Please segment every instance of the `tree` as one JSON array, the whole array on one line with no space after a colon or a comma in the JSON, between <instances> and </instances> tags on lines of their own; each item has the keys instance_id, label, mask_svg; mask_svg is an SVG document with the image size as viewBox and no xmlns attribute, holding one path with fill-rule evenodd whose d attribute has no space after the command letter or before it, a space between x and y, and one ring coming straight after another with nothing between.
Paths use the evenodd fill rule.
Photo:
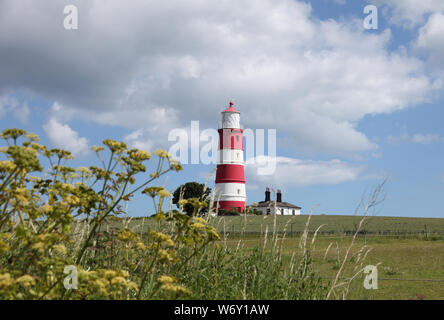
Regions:
<instances>
[{"instance_id":1,"label":"tree","mask_svg":"<svg viewBox=\"0 0 444 320\"><path fill-rule=\"evenodd\" d=\"M185 199L183 200L194 198L198 199L200 201L205 201L209 206L209 196L211 193L211 189L202 184L195 182L188 182L183 184L176 189L173 194L173 203L180 209L179 200ZM192 215L194 211L194 206L188 203L184 205L183 210L185 212L189 215ZM200 211L203 213L208 212L208 208L204 208Z\"/></svg>"}]
</instances>

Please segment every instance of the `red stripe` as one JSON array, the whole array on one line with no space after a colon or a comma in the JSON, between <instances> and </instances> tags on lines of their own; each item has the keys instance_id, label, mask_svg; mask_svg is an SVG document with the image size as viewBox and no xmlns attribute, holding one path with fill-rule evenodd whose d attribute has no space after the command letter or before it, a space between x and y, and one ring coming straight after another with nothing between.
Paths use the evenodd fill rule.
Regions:
<instances>
[{"instance_id":1,"label":"red stripe","mask_svg":"<svg viewBox=\"0 0 444 320\"><path fill-rule=\"evenodd\" d=\"M218 207L219 209L226 210L243 212L245 208L245 202L241 201L220 201L216 202L215 200L214 204L214 208Z\"/></svg>"},{"instance_id":2,"label":"red stripe","mask_svg":"<svg viewBox=\"0 0 444 320\"><path fill-rule=\"evenodd\" d=\"M223 128L225 129L220 129L218 130L219 134L219 150L224 149L234 149L243 150L243 145L242 136L243 130L241 129L231 129Z\"/></svg>"},{"instance_id":3,"label":"red stripe","mask_svg":"<svg viewBox=\"0 0 444 320\"><path fill-rule=\"evenodd\" d=\"M217 167L216 175L216 179L215 183L231 183L229 182L238 183L245 183L244 167L243 165L231 164L218 164Z\"/></svg>"}]
</instances>

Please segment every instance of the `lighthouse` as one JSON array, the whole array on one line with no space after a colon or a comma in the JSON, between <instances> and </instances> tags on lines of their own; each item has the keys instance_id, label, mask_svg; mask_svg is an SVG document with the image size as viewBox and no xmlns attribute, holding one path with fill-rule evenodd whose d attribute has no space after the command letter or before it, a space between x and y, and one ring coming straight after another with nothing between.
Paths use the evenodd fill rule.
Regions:
<instances>
[{"instance_id":1,"label":"lighthouse","mask_svg":"<svg viewBox=\"0 0 444 320\"><path fill-rule=\"evenodd\" d=\"M233 101L230 101L230 106L222 112L222 118L218 129L219 137L218 160L215 184L215 207L224 210L243 212L245 208L246 199L244 167L243 152L243 141L242 139L243 131L240 127L240 113L233 106Z\"/></svg>"}]
</instances>

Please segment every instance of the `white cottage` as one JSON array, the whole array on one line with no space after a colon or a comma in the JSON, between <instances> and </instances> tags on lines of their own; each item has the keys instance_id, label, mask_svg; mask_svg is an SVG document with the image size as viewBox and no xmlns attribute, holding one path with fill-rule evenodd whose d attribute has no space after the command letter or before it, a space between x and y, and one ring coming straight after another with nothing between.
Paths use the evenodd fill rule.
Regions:
<instances>
[{"instance_id":1,"label":"white cottage","mask_svg":"<svg viewBox=\"0 0 444 320\"><path fill-rule=\"evenodd\" d=\"M250 210L254 210L261 211L263 215L273 214L282 215L301 215L301 207L292 204L287 202L282 202L282 194L281 190L277 189L276 200L271 202L270 193L270 189L266 187L265 196L265 201L261 201L261 202L250 205Z\"/></svg>"}]
</instances>

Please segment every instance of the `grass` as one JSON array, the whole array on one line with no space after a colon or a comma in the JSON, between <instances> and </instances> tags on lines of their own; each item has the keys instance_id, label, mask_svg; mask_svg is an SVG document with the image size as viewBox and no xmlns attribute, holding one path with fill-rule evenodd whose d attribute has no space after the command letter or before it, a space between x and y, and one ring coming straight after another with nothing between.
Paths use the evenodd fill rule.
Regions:
<instances>
[{"instance_id":1,"label":"grass","mask_svg":"<svg viewBox=\"0 0 444 320\"><path fill-rule=\"evenodd\" d=\"M444 279L444 218L424 218L380 217L368 217L363 229L367 234L358 234L350 254L350 262L346 264L340 278L352 277L359 270L355 263L357 259L356 253L363 247L370 250L363 265L378 265L378 290L366 290L363 286L364 275L359 275L351 284L347 299L444 299L444 282L424 281L429 280ZM301 257L299 246L301 238L308 216L297 216L267 216L254 216L220 217L210 218L211 222L226 238L220 243L231 249L239 248L245 252L253 252L263 240L265 230L287 233L286 238L279 240L284 268L290 265L292 255L296 252L296 259ZM313 215L308 229L312 234L319 226L323 225L311 250L313 271L322 278L326 286L330 285L341 266L345 253L351 242L351 236L362 217L358 216L341 216ZM129 223L135 228L141 225L141 219L134 219ZM150 218L143 220L144 229L149 229L152 223ZM294 237L289 236L292 230ZM310 237L307 242L311 242Z\"/></svg>"},{"instance_id":2,"label":"grass","mask_svg":"<svg viewBox=\"0 0 444 320\"><path fill-rule=\"evenodd\" d=\"M308 216L246 216L241 217L216 217L210 219L210 223L216 227L224 237L217 245L232 251L219 250L213 245L202 258L193 260L179 277L182 282L193 291L193 299L233 299L252 298L260 298L262 294L271 299L283 297L284 291L276 291L280 286L291 289L283 284L261 287L278 277L286 276L285 281L290 281L289 273L285 271L290 269L294 260L301 261L302 255L300 248L301 236L298 234L304 230ZM444 238L444 219L428 218L369 217L364 229L368 234L358 234L351 249L349 259L341 273L341 279L350 278L366 265L378 265L378 290L366 290L363 286L364 275L360 275L352 281L347 299L444 299L444 282L418 281L412 280L444 279ZM321 277L324 286L329 288L340 267L352 239L351 234L362 217L355 216L335 216L315 215L311 217L307 242L311 244L313 233L320 225L324 225L310 249L312 272ZM279 248L280 252L278 256L283 262L275 262L273 256L258 255L257 248L263 244L265 229L269 232L269 243L272 236L272 229L281 232L276 245L267 247L263 252L269 252L274 248ZM154 221L150 218L134 218L121 222L142 235L154 228ZM371 249L366 256L364 263L358 266L357 252L363 247L367 250ZM257 281L257 285L250 287L250 281L254 281L254 270L261 268L261 277ZM244 292L244 280L248 279L248 291ZM274 274L276 266L284 270ZM293 237L283 232L290 233L291 229L294 233ZM296 296L286 293L288 299ZM427 237L424 225L427 225ZM296 285L290 288L296 291ZM221 278L221 274L229 275Z\"/></svg>"},{"instance_id":3,"label":"grass","mask_svg":"<svg viewBox=\"0 0 444 320\"><path fill-rule=\"evenodd\" d=\"M357 277L352 283L348 299L444 299L444 282L389 280L393 279L409 279L413 280L426 279L444 279L444 240L428 241L414 237L367 237L364 241L364 237L358 237L353 248L355 253L363 246L365 241L367 247L371 249L366 258L364 265L370 264L375 265L379 264L378 269L378 290L366 290L363 286L363 276ZM352 237L341 236L321 237L316 238L315 244L311 252L314 271L328 282L337 273L339 264ZM299 244L300 237L282 239L282 248L283 260L288 262L292 254ZM256 237L249 237L242 239L228 239L227 246L238 246L240 240L246 248L252 248L261 240ZM346 265L343 276L348 277L355 273L353 261L357 258L351 257L351 263ZM331 243L333 243L328 251L327 255L324 254Z\"/></svg>"},{"instance_id":4,"label":"grass","mask_svg":"<svg viewBox=\"0 0 444 320\"><path fill-rule=\"evenodd\" d=\"M444 236L444 218L421 218L391 217L376 216L372 217L368 217L363 229L367 234L423 233L426 229L429 234L437 233ZM247 233L262 233L268 226L268 230L273 230L274 219L273 216L226 216L213 218L211 223L216 227L219 232L236 233L244 232ZM309 228L309 232L314 232L318 226L323 225L325 226L319 231L323 234L330 234L335 235L343 233L353 233L362 216L346 215L312 215L311 222ZM308 215L302 215L300 216L278 216L276 220L276 231L281 232L286 231L288 235L292 230L295 233L303 233ZM153 219L148 218L133 218L129 225L134 226L140 226L143 219L147 225L154 225Z\"/></svg>"}]
</instances>

